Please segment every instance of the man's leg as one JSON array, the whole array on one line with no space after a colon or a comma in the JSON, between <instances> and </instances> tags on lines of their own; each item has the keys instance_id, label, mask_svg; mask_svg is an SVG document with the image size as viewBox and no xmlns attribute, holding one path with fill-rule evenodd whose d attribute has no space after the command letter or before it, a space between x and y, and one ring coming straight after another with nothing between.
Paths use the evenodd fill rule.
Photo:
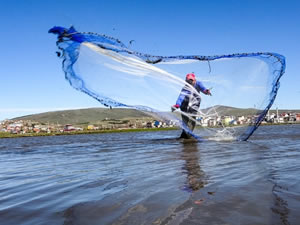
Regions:
<instances>
[{"instance_id":1,"label":"man's leg","mask_svg":"<svg viewBox=\"0 0 300 225\"><path fill-rule=\"evenodd\" d=\"M189 125L188 126L191 131L193 131L195 127L196 123L195 119L196 121L196 117L192 116L189 120Z\"/></svg>"},{"instance_id":2,"label":"man's leg","mask_svg":"<svg viewBox=\"0 0 300 225\"><path fill-rule=\"evenodd\" d=\"M189 117L183 114L182 115L182 121L184 124L185 125L188 127L189 119ZM189 136L185 130L183 128L180 138L185 138L185 139L189 138Z\"/></svg>"},{"instance_id":3,"label":"man's leg","mask_svg":"<svg viewBox=\"0 0 300 225\"><path fill-rule=\"evenodd\" d=\"M190 115L190 116L187 116L182 114L182 120L185 125L192 131L194 130L196 123L196 116L191 116L192 115L190 114L195 114L198 112L195 110L190 108L187 113ZM183 129L182 133L181 134L180 138L184 138L187 139L193 137L189 134Z\"/></svg>"},{"instance_id":4,"label":"man's leg","mask_svg":"<svg viewBox=\"0 0 300 225\"><path fill-rule=\"evenodd\" d=\"M182 120L185 125L192 131L194 130L196 123L195 121L196 117L191 117L191 118L187 116L182 114ZM181 134L180 138L184 138L187 139L193 137L189 134L183 129Z\"/></svg>"}]
</instances>

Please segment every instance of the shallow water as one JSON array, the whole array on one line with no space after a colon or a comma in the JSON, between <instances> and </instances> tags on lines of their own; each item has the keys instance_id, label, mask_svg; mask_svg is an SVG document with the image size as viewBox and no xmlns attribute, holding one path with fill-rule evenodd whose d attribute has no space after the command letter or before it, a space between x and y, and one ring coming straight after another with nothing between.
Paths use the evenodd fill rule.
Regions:
<instances>
[{"instance_id":1,"label":"shallow water","mask_svg":"<svg viewBox=\"0 0 300 225\"><path fill-rule=\"evenodd\" d=\"M300 218L300 125L291 125L287 126L261 126L248 142L217 142L213 141L197 142L179 140L180 131L173 131L107 134L0 139L0 224L59 224L70 225L85 224L89 225L122 224L134 225L149 224L179 225L210 224L299 224Z\"/></svg>"}]
</instances>

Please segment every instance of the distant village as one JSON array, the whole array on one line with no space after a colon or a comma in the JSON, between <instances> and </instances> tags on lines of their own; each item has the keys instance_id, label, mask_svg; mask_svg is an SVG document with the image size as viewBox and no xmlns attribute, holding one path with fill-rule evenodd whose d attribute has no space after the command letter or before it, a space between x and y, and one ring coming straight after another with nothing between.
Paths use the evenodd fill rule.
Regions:
<instances>
[{"instance_id":1,"label":"distant village","mask_svg":"<svg viewBox=\"0 0 300 225\"><path fill-rule=\"evenodd\" d=\"M152 118L131 119L125 120L117 120L106 118L106 119L96 124L88 124L84 126L81 126L69 124L57 124L43 123L26 120L8 120L0 121L0 132L7 132L13 134L40 133L61 133L66 132L87 131L106 130L129 129L158 128L162 128L175 127L176 125L175 121L170 121L164 122L156 120ZM196 118L203 127L209 127L230 126L250 124L256 121L256 116L208 116L206 117L198 117ZM262 124L275 124L296 123L300 123L300 113L280 113L276 112L278 113L267 114Z\"/></svg>"},{"instance_id":2,"label":"distant village","mask_svg":"<svg viewBox=\"0 0 300 225\"><path fill-rule=\"evenodd\" d=\"M176 122L170 121L166 122L162 122L157 120L153 120L153 118L132 119L124 120L118 120L106 118L105 120L101 121L101 123L91 124L85 125L59 124L43 123L27 120L8 120L0 121L0 132L7 132L13 134L39 133L62 133L67 132L86 131L109 130L133 129L154 128L161 128L174 127Z\"/></svg>"},{"instance_id":3,"label":"distant village","mask_svg":"<svg viewBox=\"0 0 300 225\"><path fill-rule=\"evenodd\" d=\"M227 126L242 125L254 123L257 119L258 116L254 116L252 115L250 116L211 116L203 118L196 118L201 121L200 122L203 127ZM278 112L276 113L269 113L267 114L262 122L262 124L277 124L296 123L300 123L300 113L288 113L284 112L279 114Z\"/></svg>"}]
</instances>

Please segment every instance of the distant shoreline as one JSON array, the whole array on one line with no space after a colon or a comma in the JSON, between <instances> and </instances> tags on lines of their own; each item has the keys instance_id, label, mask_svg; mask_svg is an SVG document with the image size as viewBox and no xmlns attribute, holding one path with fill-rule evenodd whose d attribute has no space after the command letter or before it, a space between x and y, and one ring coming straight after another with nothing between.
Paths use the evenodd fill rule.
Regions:
<instances>
[{"instance_id":1,"label":"distant shoreline","mask_svg":"<svg viewBox=\"0 0 300 225\"><path fill-rule=\"evenodd\" d=\"M118 133L137 132L149 132L164 131L175 130L179 130L182 128L174 127L169 127L165 128L141 128L125 129L121 129L101 130L93 130L75 131L63 132L43 133L33 133L17 134L13 134L5 132L0 132L0 139L3 138L11 138L28 137L32 137L53 136L72 135L93 134ZM293 125L300 125L300 123L273 123L271 124L262 124L259 126L268 126Z\"/></svg>"},{"instance_id":2,"label":"distant shoreline","mask_svg":"<svg viewBox=\"0 0 300 225\"><path fill-rule=\"evenodd\" d=\"M63 132L43 133L31 133L17 134L13 134L5 132L0 132L0 138L10 138L29 137L33 137L52 136L71 135L91 134L100 134L111 133L140 132L151 132L160 131L177 130L181 128L174 127L170 127L168 128L150 128L122 129L101 130L93 130L75 131Z\"/></svg>"}]
</instances>

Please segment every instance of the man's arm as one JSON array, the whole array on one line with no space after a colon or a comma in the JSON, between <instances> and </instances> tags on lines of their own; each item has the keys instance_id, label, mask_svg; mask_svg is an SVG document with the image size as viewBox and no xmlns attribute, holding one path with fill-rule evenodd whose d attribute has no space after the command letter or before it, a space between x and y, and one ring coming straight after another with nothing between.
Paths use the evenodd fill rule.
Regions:
<instances>
[{"instance_id":1,"label":"man's arm","mask_svg":"<svg viewBox=\"0 0 300 225\"><path fill-rule=\"evenodd\" d=\"M187 95L189 94L189 91L183 88L181 91L180 95L179 95L175 105L174 104L171 108L172 111L174 111L179 108L181 107L182 103Z\"/></svg>"},{"instance_id":2,"label":"man's arm","mask_svg":"<svg viewBox=\"0 0 300 225\"><path fill-rule=\"evenodd\" d=\"M201 83L203 82L197 81L197 85L198 85L201 92L207 95L212 95L210 91L210 89L208 89Z\"/></svg>"}]
</instances>

